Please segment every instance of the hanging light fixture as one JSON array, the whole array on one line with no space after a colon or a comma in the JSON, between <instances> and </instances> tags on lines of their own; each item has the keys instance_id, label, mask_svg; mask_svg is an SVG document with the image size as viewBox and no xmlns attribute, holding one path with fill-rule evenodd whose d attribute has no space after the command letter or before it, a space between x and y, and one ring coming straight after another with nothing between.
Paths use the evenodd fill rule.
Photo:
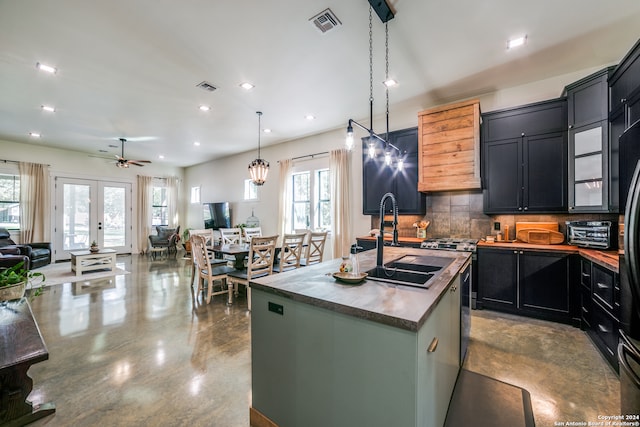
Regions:
<instances>
[{"instance_id":1,"label":"hanging light fixture","mask_svg":"<svg viewBox=\"0 0 640 427\"><path fill-rule=\"evenodd\" d=\"M353 127L354 125L365 131L369 134L369 145L368 154L370 158L374 158L376 150L375 147L376 142L382 143L385 156L385 162L388 166L392 163L391 156L391 151L395 151L398 155L402 154L400 149L388 141L389 131L389 102L388 85L385 84L386 97L386 133L384 138L373 131L373 57L372 16L372 3L370 0L369 15L369 69L370 91L369 101L370 117L370 124L368 128L352 119L348 120L347 133L345 143L347 149L352 150L354 142ZM389 68L388 29L387 21L394 17L393 13L385 2L379 2L375 2L376 12L385 25L385 33L386 37L385 42L385 82L390 81L388 72ZM383 11L379 10L384 3Z\"/></svg>"},{"instance_id":2,"label":"hanging light fixture","mask_svg":"<svg viewBox=\"0 0 640 427\"><path fill-rule=\"evenodd\" d=\"M259 111L255 113L258 115L258 157L250 163L248 167L249 173L251 179L254 184L259 186L263 185L266 181L269 169L269 162L268 162L260 157L260 145L261 123L261 118L262 112Z\"/></svg>"}]
</instances>

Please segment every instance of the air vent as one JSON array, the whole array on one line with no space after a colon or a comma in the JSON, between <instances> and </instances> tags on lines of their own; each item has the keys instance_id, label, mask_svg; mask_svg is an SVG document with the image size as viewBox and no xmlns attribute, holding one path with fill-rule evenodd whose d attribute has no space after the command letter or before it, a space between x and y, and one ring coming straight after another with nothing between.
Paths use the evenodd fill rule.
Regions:
<instances>
[{"instance_id":1,"label":"air vent","mask_svg":"<svg viewBox=\"0 0 640 427\"><path fill-rule=\"evenodd\" d=\"M212 92L216 90L217 88L211 84L205 81L203 81L196 86L210 92Z\"/></svg>"},{"instance_id":2,"label":"air vent","mask_svg":"<svg viewBox=\"0 0 640 427\"><path fill-rule=\"evenodd\" d=\"M340 21L331 10L328 8L308 20L323 34L342 25Z\"/></svg>"}]
</instances>

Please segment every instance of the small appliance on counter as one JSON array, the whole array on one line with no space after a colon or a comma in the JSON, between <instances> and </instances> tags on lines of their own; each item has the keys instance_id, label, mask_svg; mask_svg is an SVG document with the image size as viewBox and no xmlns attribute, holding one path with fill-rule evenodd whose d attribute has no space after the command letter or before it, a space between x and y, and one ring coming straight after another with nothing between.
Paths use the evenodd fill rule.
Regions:
<instances>
[{"instance_id":1,"label":"small appliance on counter","mask_svg":"<svg viewBox=\"0 0 640 427\"><path fill-rule=\"evenodd\" d=\"M581 247L597 249L609 249L617 247L616 241L617 237L617 224L610 221L566 221L567 231L567 244L574 245Z\"/></svg>"}]
</instances>

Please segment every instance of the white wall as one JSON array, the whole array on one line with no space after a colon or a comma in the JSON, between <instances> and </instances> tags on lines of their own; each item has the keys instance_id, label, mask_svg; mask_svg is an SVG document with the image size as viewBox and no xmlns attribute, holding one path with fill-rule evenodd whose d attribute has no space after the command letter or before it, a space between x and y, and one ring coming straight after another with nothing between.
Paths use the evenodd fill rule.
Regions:
<instances>
[{"instance_id":1,"label":"white wall","mask_svg":"<svg viewBox=\"0 0 640 427\"><path fill-rule=\"evenodd\" d=\"M0 140L0 159L50 164L51 178L66 177L132 182L133 194L133 218L136 218L136 203L137 197L136 174L161 177L176 176L184 179L180 195L180 223L182 227L202 228L203 222L201 204L189 204L189 191L192 186L201 186L201 202L231 201L234 224L244 222L253 212L260 220L265 233L278 233L278 160L328 151L343 146L347 120L352 118L366 125L369 121L368 117L345 117L344 126L327 132L262 148L262 156L272 164L267 182L259 190L259 201L243 202L244 179L248 177L247 166L257 155L256 150L186 168L172 167L156 162L141 168L119 169L105 159L90 157L84 153ZM558 97L562 95L563 87L610 64L604 65L490 93L470 93L458 99L434 100L429 93L390 108L390 130L396 130L417 126L417 112L431 107L467 98L478 97L481 102L481 110L485 112ZM352 191L353 197L352 210L353 236L366 235L370 227L370 217L362 215L362 154L360 145L356 143L352 156ZM379 134L385 131L384 116L375 118L374 128ZM366 135L356 128L356 141ZM137 247L135 228L133 247ZM368 99L363 95L363 103ZM4 165L5 169L11 165Z\"/></svg>"},{"instance_id":2,"label":"white wall","mask_svg":"<svg viewBox=\"0 0 640 427\"><path fill-rule=\"evenodd\" d=\"M158 177L178 176L183 182L184 169L179 167L171 167L157 162L141 167L122 169L118 168L110 161L106 159L91 157L84 153L34 145L0 140L0 171L17 173L17 165L10 163L3 163L2 160L50 164L51 192L52 198L55 193L55 177L64 177L132 183L132 211L133 226L132 241L134 252L137 252L137 234L136 230L137 206L137 174ZM181 208L179 214L180 222L185 216L185 192L181 190L179 204ZM54 235L54 220L55 213L53 200L52 199L51 222L50 226L52 239Z\"/></svg>"},{"instance_id":3,"label":"white wall","mask_svg":"<svg viewBox=\"0 0 640 427\"><path fill-rule=\"evenodd\" d=\"M243 202L243 189L244 181L248 176L247 166L257 155L256 150L187 168L185 172L185 184L187 191L192 186L201 186L202 202L230 201L233 212L233 224L242 223L251 215L252 209L260 220L264 232L269 234L278 232L278 177L279 171L278 160L312 154L338 148L343 146L347 122L349 117L345 117L345 126L334 130L272 146L262 147L262 157L270 162L271 166L267 182L259 190L259 202ZM468 98L480 98L481 110L485 112L556 98L562 96L564 87L610 64L605 65L554 77L520 86L489 93L469 94L463 98L435 101L428 96L413 99L390 109L390 131L417 126L417 113L425 109ZM370 228L370 217L362 215L362 152L360 144L356 143L352 156L352 190L353 198L352 211L353 237L367 235ZM203 223L201 205L189 205L186 223L188 227L201 228ZM374 119L374 130L379 133L384 133L386 125L384 116ZM364 132L354 127L356 141L365 136ZM369 125L369 118L350 117L365 125ZM362 102L367 102L366 96Z\"/></svg>"}]
</instances>

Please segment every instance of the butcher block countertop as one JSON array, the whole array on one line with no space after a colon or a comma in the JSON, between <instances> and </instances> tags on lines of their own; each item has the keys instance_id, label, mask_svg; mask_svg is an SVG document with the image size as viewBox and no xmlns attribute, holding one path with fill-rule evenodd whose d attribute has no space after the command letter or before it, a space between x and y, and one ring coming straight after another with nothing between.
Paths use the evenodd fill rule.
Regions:
<instances>
[{"instance_id":1,"label":"butcher block countertop","mask_svg":"<svg viewBox=\"0 0 640 427\"><path fill-rule=\"evenodd\" d=\"M505 242L500 242L490 243L479 241L477 247L488 248L496 248L532 250L547 251L555 251L577 253L589 260L619 273L618 250L608 250L604 251L600 250L582 248L577 246L564 244L554 245L545 245L531 244L518 241L509 243Z\"/></svg>"},{"instance_id":2,"label":"butcher block countertop","mask_svg":"<svg viewBox=\"0 0 640 427\"><path fill-rule=\"evenodd\" d=\"M467 252L442 251L403 247L384 247L384 263L391 261L406 255L413 255L451 258L452 262L435 277L428 289L379 282L368 279L357 285L344 284L335 280L331 274L339 270L341 259L335 259L283 273L276 274L252 280L250 284L252 289L257 289L307 304L338 312L358 318L412 331L416 331L423 325L449 285L469 259L471 254ZM364 251L358 255L360 270L364 272L374 267L376 263L376 250Z\"/></svg>"}]
</instances>

